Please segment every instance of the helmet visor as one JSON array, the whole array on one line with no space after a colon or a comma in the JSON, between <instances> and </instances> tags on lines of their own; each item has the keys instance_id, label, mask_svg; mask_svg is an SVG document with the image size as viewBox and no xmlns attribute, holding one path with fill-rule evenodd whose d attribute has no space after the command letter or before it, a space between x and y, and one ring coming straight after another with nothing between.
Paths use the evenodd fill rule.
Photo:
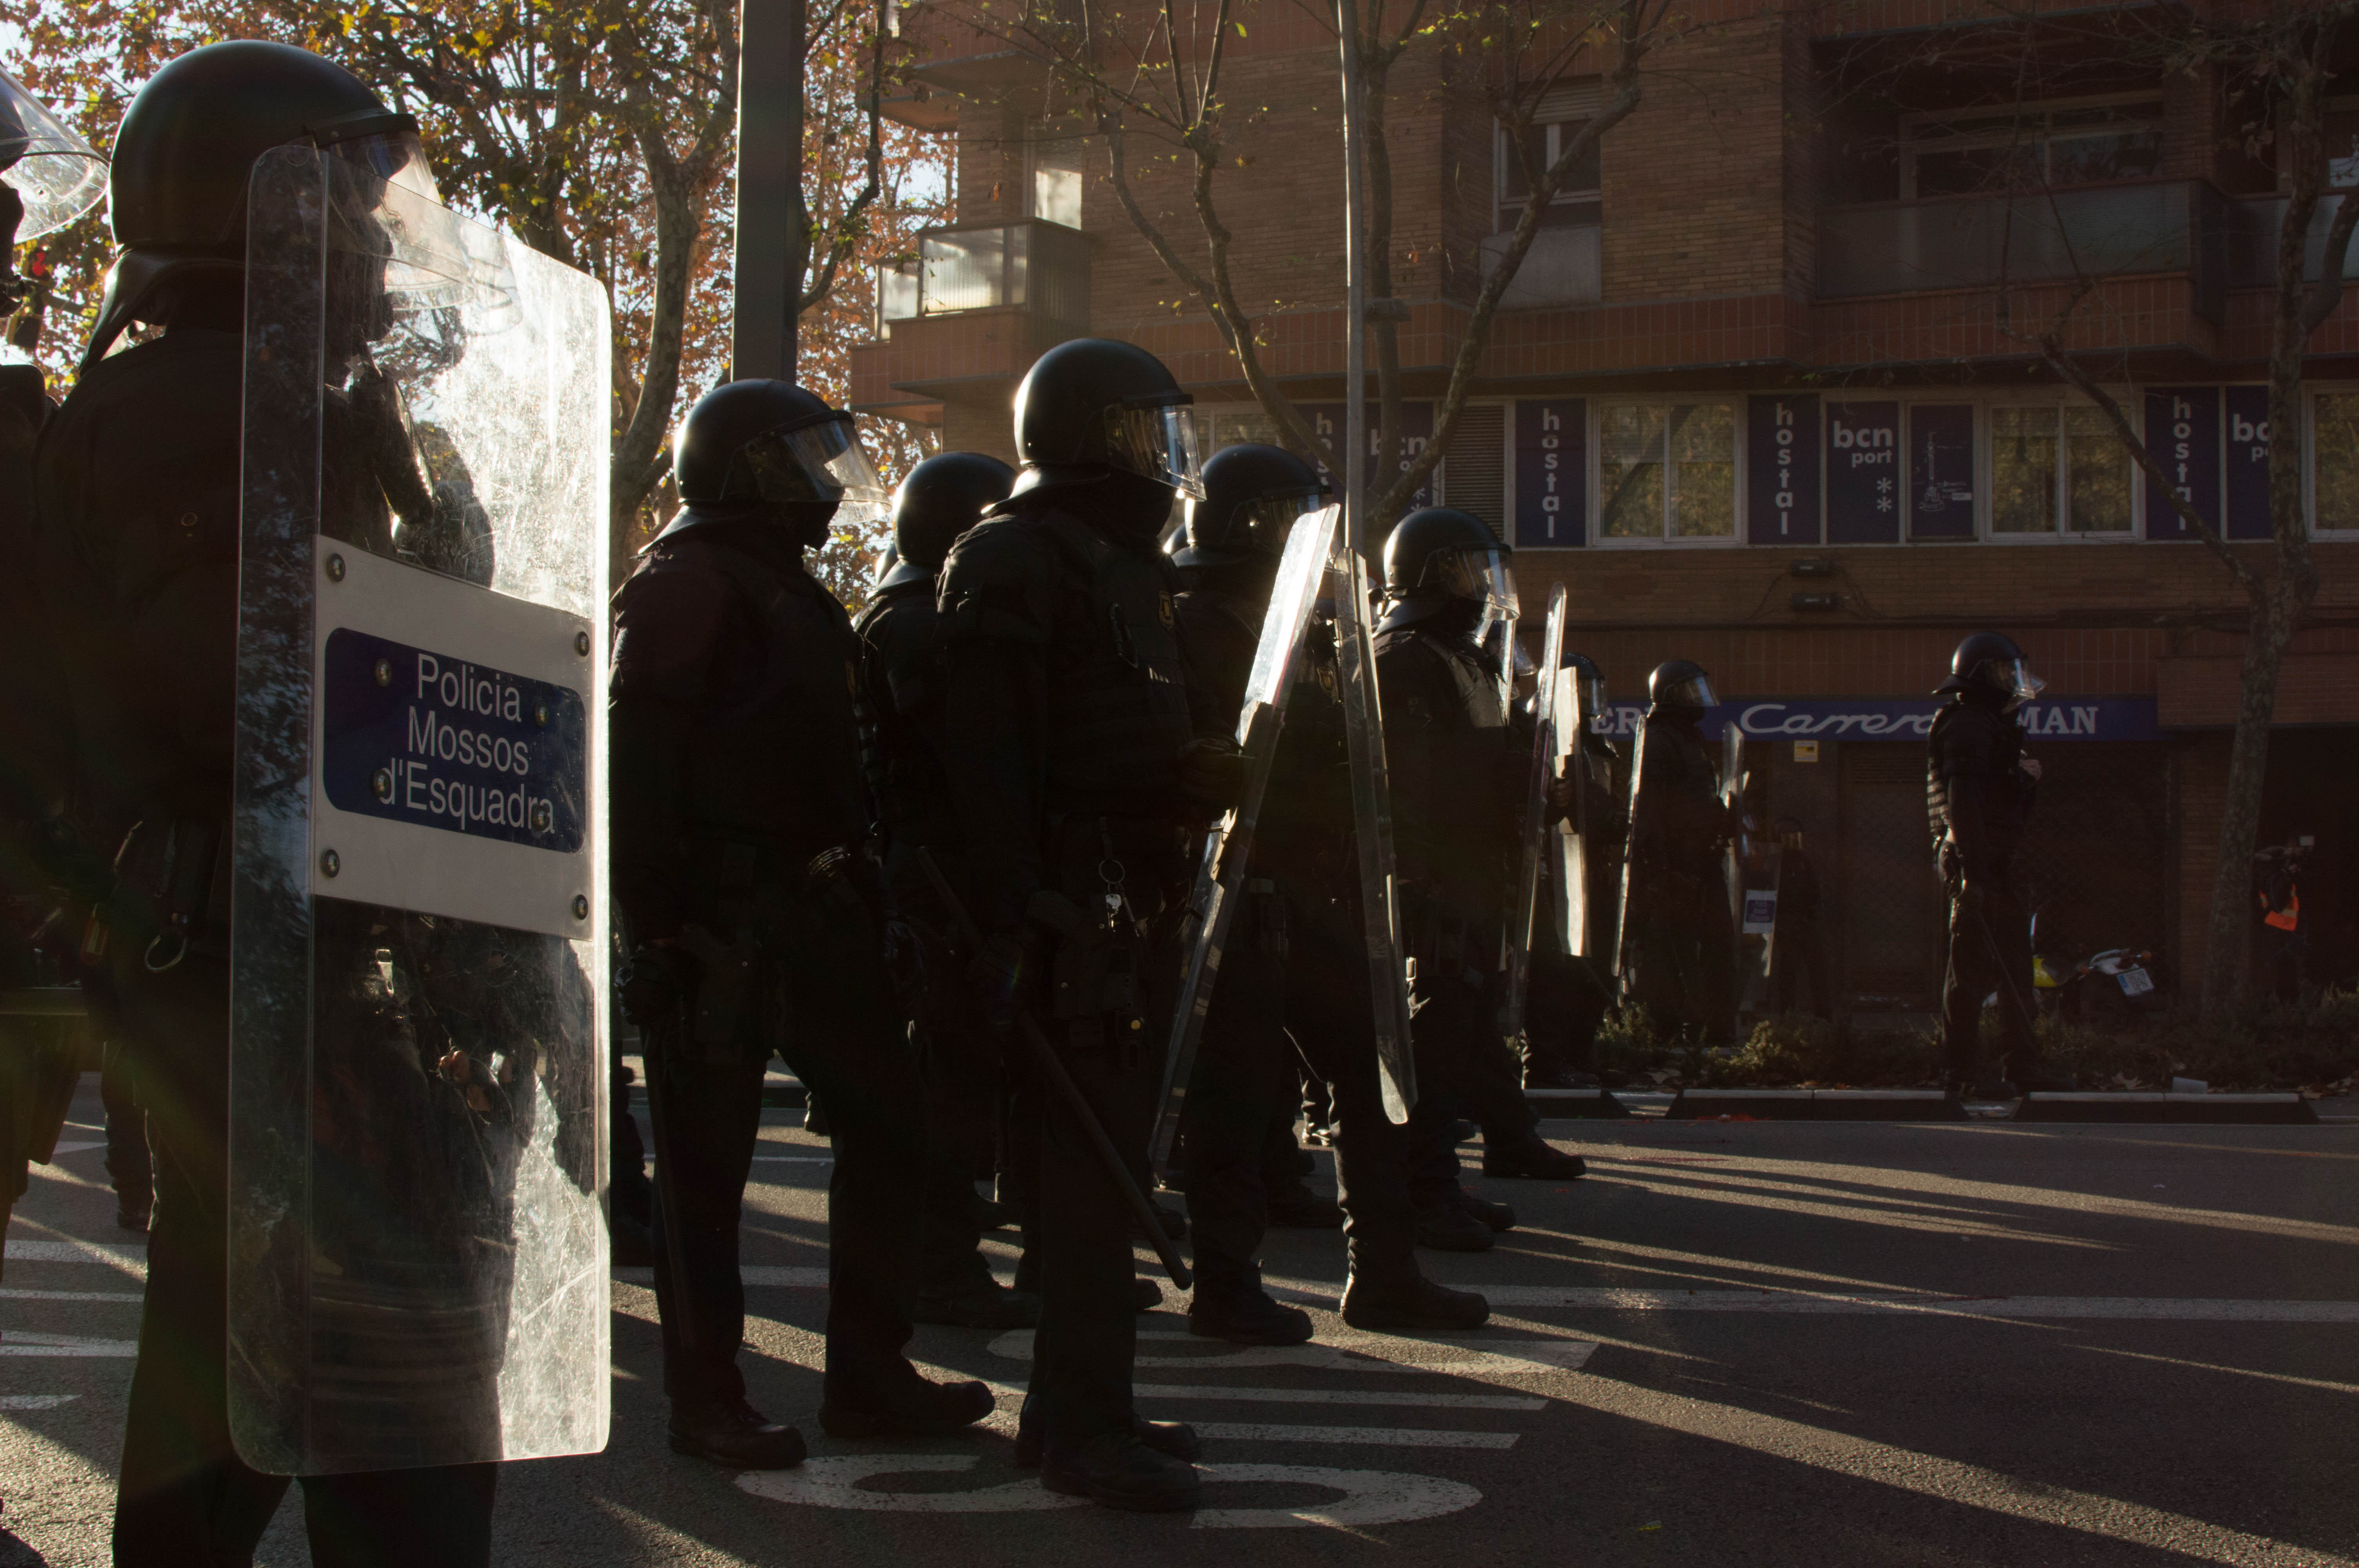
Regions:
<instances>
[{"instance_id":1,"label":"helmet visor","mask_svg":"<svg viewBox=\"0 0 2359 1568\"><path fill-rule=\"evenodd\" d=\"M1200 499L1205 495L1194 425L1190 408L1181 403L1147 406L1114 407L1105 411L1105 444L1109 464Z\"/></svg>"},{"instance_id":2,"label":"helmet visor","mask_svg":"<svg viewBox=\"0 0 2359 1568\"><path fill-rule=\"evenodd\" d=\"M1263 496L1241 506L1233 521L1230 542L1273 557L1282 555L1289 533L1299 518L1321 510L1324 497L1317 492Z\"/></svg>"},{"instance_id":3,"label":"helmet visor","mask_svg":"<svg viewBox=\"0 0 2359 1568\"><path fill-rule=\"evenodd\" d=\"M1591 676L1586 683L1585 704L1585 716L1593 719L1606 712L1608 699L1608 691L1606 683L1603 676Z\"/></svg>"},{"instance_id":4,"label":"helmet visor","mask_svg":"<svg viewBox=\"0 0 2359 1568\"><path fill-rule=\"evenodd\" d=\"M93 208L106 192L106 160L43 103L5 73L0 71L0 180L15 189L26 209L14 238L21 243L66 225Z\"/></svg>"},{"instance_id":5,"label":"helmet visor","mask_svg":"<svg viewBox=\"0 0 2359 1568\"><path fill-rule=\"evenodd\" d=\"M1429 559L1419 587L1440 591L1450 597L1476 600L1484 605L1485 621L1515 620L1519 611L1513 572L1505 550L1467 548L1448 550Z\"/></svg>"},{"instance_id":6,"label":"helmet visor","mask_svg":"<svg viewBox=\"0 0 2359 1568\"><path fill-rule=\"evenodd\" d=\"M2027 660L2018 657L2005 668L2010 689L2011 706L2017 706L2033 699L2045 688L2046 683L2032 672Z\"/></svg>"},{"instance_id":7,"label":"helmet visor","mask_svg":"<svg viewBox=\"0 0 2359 1568\"><path fill-rule=\"evenodd\" d=\"M1659 705L1706 709L1717 705L1718 699L1711 686L1708 676L1700 672L1669 687L1656 700Z\"/></svg>"},{"instance_id":8,"label":"helmet visor","mask_svg":"<svg viewBox=\"0 0 2359 1568\"><path fill-rule=\"evenodd\" d=\"M750 440L741 451L756 480L762 499L774 503L863 502L882 504L887 497L860 442L851 417L847 415L810 425L765 432Z\"/></svg>"}]
</instances>

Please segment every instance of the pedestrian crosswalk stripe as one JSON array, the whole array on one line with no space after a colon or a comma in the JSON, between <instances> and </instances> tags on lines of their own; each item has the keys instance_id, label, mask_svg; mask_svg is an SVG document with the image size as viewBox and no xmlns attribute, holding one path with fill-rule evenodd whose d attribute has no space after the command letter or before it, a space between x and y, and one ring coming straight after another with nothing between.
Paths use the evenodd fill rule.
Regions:
<instances>
[{"instance_id":1,"label":"pedestrian crosswalk stripe","mask_svg":"<svg viewBox=\"0 0 2359 1568\"><path fill-rule=\"evenodd\" d=\"M1515 1446L1519 1435L1512 1433L1430 1429L1197 1422L1190 1423L1201 1438L1231 1441L1360 1444L1396 1447L1458 1448L1504 1450Z\"/></svg>"},{"instance_id":2,"label":"pedestrian crosswalk stripe","mask_svg":"<svg viewBox=\"0 0 2359 1568\"><path fill-rule=\"evenodd\" d=\"M1933 1293L1845 1294L1739 1290L1665 1291L1529 1286L1493 1287L1484 1288L1494 1305L1584 1308L1634 1312L1698 1312L1810 1314L1907 1314L2033 1319L2151 1320L2335 1324L2359 1323L2359 1301L1948 1295Z\"/></svg>"},{"instance_id":3,"label":"pedestrian crosswalk stripe","mask_svg":"<svg viewBox=\"0 0 2359 1568\"><path fill-rule=\"evenodd\" d=\"M1141 1329L1136 1336L1142 1345L1165 1342L1191 1343L1200 1352L1187 1355L1138 1354L1134 1366L1160 1370L1197 1368L1220 1371L1250 1367L1283 1366L1381 1374L1437 1374L1466 1377L1529 1376L1579 1368L1596 1347L1595 1342L1575 1338L1513 1339L1485 1337L1474 1342L1350 1334L1294 1346L1235 1346L1184 1330ZM1019 1328L1001 1335L988 1346L994 1355L1008 1359L1029 1360L1033 1352L1032 1331ZM1420 1360L1411 1355L1419 1347L1444 1352L1443 1358Z\"/></svg>"},{"instance_id":4,"label":"pedestrian crosswalk stripe","mask_svg":"<svg viewBox=\"0 0 2359 1568\"><path fill-rule=\"evenodd\" d=\"M92 1358L127 1358L136 1357L136 1341L26 1333L10 1330L0 1333L0 1357Z\"/></svg>"},{"instance_id":5,"label":"pedestrian crosswalk stripe","mask_svg":"<svg viewBox=\"0 0 2359 1568\"><path fill-rule=\"evenodd\" d=\"M78 1399L81 1395L69 1393L42 1395L0 1395L0 1411L31 1411L53 1409Z\"/></svg>"},{"instance_id":6,"label":"pedestrian crosswalk stripe","mask_svg":"<svg viewBox=\"0 0 2359 1568\"><path fill-rule=\"evenodd\" d=\"M1515 1411L1538 1411L1547 1406L1546 1399L1527 1396L1454 1394L1202 1385L1140 1384L1134 1385L1134 1398L1147 1400L1304 1403Z\"/></svg>"},{"instance_id":7,"label":"pedestrian crosswalk stripe","mask_svg":"<svg viewBox=\"0 0 2359 1568\"><path fill-rule=\"evenodd\" d=\"M7 1262L53 1262L105 1264L143 1273L146 1266L146 1249L143 1245L101 1244L73 1239L9 1239L5 1242L5 1258Z\"/></svg>"},{"instance_id":8,"label":"pedestrian crosswalk stripe","mask_svg":"<svg viewBox=\"0 0 2359 1568\"><path fill-rule=\"evenodd\" d=\"M96 1302L137 1303L144 1301L143 1293L125 1292L79 1292L0 1287L0 1299Z\"/></svg>"}]
</instances>

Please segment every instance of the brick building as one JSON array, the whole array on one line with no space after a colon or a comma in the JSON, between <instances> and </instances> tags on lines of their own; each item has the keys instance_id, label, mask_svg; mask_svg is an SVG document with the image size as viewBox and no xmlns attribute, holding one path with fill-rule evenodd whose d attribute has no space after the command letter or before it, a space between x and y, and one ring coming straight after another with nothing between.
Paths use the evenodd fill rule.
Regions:
<instances>
[{"instance_id":1,"label":"brick building","mask_svg":"<svg viewBox=\"0 0 2359 1568\"><path fill-rule=\"evenodd\" d=\"M1604 137L1595 170L1559 198L1495 325L1434 489L1512 539L1527 606L1567 585L1576 646L1599 660L1631 712L1656 662L1680 655L1704 664L1742 726L1766 809L1805 826L1825 885L1839 992L1919 1004L1938 987L1936 891L1924 841L1921 731L1951 646L1985 624L2016 633L2050 685L2029 720L2047 773L2030 866L2046 947L2153 946L2169 978L2193 972L2207 915L2242 643L2243 599L2143 478L2094 409L2067 393L2015 329L2049 320L2077 294L2067 336L2140 423L2143 438L2231 538L2267 538L2265 360L2280 176L2241 131L2253 99L2223 70L2166 70L2134 8L2064 8L2037 26L1920 0L1805 13L1770 0L1707 0L1692 32L1658 55L1639 109ZM1009 453L1008 393L1039 351L1082 332L1132 339L1161 354L1195 395L1209 446L1271 435L1218 336L1125 218L1106 180L1103 143L1074 135L1038 58L951 0L904 4L910 82L887 112L955 140L957 222L878 276L876 340L853 351L853 403L864 413L940 426L948 446ZM1340 419L1343 287L1335 38L1300 6L1245 4L1225 70L1235 117L1218 191L1266 367L1294 401ZM2359 839L2344 782L2359 773L2359 304L2349 297L2311 342L2305 442L2322 590L2281 686L2262 841L2314 833L2321 979L2359 973ZM1523 199L1477 60L1432 47L1402 59L1388 87L1404 432L1425 438L1489 254ZM1135 187L1186 254L1203 248L1178 177L1135 155ZM1537 134L1564 137L1603 102L1599 78L1571 75L1550 91ZM2359 95L2330 115L2337 173L2359 181Z\"/></svg>"}]
</instances>

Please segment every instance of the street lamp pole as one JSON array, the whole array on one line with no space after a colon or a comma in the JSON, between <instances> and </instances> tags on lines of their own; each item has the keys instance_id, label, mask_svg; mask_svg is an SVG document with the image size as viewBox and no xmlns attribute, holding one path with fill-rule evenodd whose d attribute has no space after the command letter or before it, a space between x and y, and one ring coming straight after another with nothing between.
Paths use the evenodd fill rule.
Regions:
<instances>
[{"instance_id":1,"label":"street lamp pole","mask_svg":"<svg viewBox=\"0 0 2359 1568\"><path fill-rule=\"evenodd\" d=\"M730 377L796 380L799 301L808 244L801 191L804 104L805 0L742 0L739 54L738 144L733 274L734 290Z\"/></svg>"},{"instance_id":2,"label":"street lamp pole","mask_svg":"<svg viewBox=\"0 0 2359 1568\"><path fill-rule=\"evenodd\" d=\"M1343 87L1343 135L1345 167L1344 183L1346 301L1343 507L1346 546L1364 558L1367 552L1365 389L1365 262L1363 230L1363 170L1364 101L1358 45L1356 0L1337 0Z\"/></svg>"}]
</instances>

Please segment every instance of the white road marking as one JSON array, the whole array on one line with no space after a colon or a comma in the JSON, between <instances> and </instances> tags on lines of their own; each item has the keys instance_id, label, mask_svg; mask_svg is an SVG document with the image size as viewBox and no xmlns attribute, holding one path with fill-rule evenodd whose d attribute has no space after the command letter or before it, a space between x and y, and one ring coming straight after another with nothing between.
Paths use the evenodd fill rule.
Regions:
<instances>
[{"instance_id":1,"label":"white road marking","mask_svg":"<svg viewBox=\"0 0 2359 1568\"><path fill-rule=\"evenodd\" d=\"M132 1272L146 1271L146 1249L144 1245L102 1244L72 1239L9 1239L5 1242L5 1260L9 1262L97 1263L120 1268Z\"/></svg>"},{"instance_id":2,"label":"white road marking","mask_svg":"<svg viewBox=\"0 0 2359 1568\"><path fill-rule=\"evenodd\" d=\"M960 1474L972 1470L979 1459L973 1454L863 1454L810 1458L793 1470L744 1473L736 1480L741 1490L776 1501L853 1510L929 1513L994 1513L1052 1509L1088 1505L1087 1499L1052 1493L1031 1479L967 1491L892 1492L865 1489L859 1483L879 1476L908 1474Z\"/></svg>"},{"instance_id":3,"label":"white road marking","mask_svg":"<svg viewBox=\"0 0 2359 1568\"><path fill-rule=\"evenodd\" d=\"M1472 1344L1379 1336L1355 1336L1287 1346L1225 1346L1185 1331L1141 1330L1137 1340L1191 1343L1204 1348L1201 1354L1177 1356L1139 1354L1133 1364L1138 1368L1178 1369L1195 1368L1223 1371L1246 1367L1285 1366L1375 1373L1425 1373L1466 1376L1530 1376L1581 1368L1596 1346L1594 1342L1581 1339L1485 1340ZM1032 1331L1018 1329L998 1336L988 1347L995 1356L1016 1360L1030 1360L1033 1351ZM1413 1345L1460 1353L1447 1359L1415 1361L1404 1353Z\"/></svg>"},{"instance_id":4,"label":"white road marking","mask_svg":"<svg viewBox=\"0 0 2359 1568\"><path fill-rule=\"evenodd\" d=\"M77 1394L50 1394L47 1395L0 1395L0 1411L31 1411L53 1409L82 1397Z\"/></svg>"},{"instance_id":5,"label":"white road marking","mask_svg":"<svg viewBox=\"0 0 2359 1568\"><path fill-rule=\"evenodd\" d=\"M1645 1389L1598 1377L1571 1379L1566 1400L1610 1415L1919 1496L2152 1549L2162 1557L2236 1564L2284 1564L2286 1568L2351 1560L2118 1498L2085 1492L1734 1406Z\"/></svg>"},{"instance_id":6,"label":"white road marking","mask_svg":"<svg viewBox=\"0 0 2359 1568\"><path fill-rule=\"evenodd\" d=\"M1519 1434L1495 1432L1263 1423L1198 1422L1190 1423L1202 1439L1378 1445L1382 1446L1503 1450L1514 1447Z\"/></svg>"},{"instance_id":7,"label":"white road marking","mask_svg":"<svg viewBox=\"0 0 2359 1568\"><path fill-rule=\"evenodd\" d=\"M0 1287L0 1299L136 1303L143 1301L145 1296L139 1292L50 1291Z\"/></svg>"},{"instance_id":8,"label":"white road marking","mask_svg":"<svg viewBox=\"0 0 2359 1568\"><path fill-rule=\"evenodd\" d=\"M1134 1386L1135 1398L1179 1400L1303 1403L1522 1411L1538 1411L1547 1406L1547 1399L1523 1396L1441 1394L1309 1389L1294 1390L1215 1386L1143 1384Z\"/></svg>"},{"instance_id":9,"label":"white road marking","mask_svg":"<svg viewBox=\"0 0 2359 1568\"><path fill-rule=\"evenodd\" d=\"M1086 1499L1060 1496L1029 1480L959 1491L882 1491L861 1485L882 1476L904 1475L964 1475L975 1466L979 1456L969 1454L832 1455L811 1459L794 1470L748 1473L736 1478L742 1491L775 1501L851 1510L943 1514L1025 1512L1087 1506ZM1334 1502L1291 1508L1199 1509L1190 1521L1195 1529L1287 1528L1307 1526L1350 1529L1436 1518L1480 1503L1483 1495L1470 1485L1440 1478L1387 1472L1279 1465L1199 1465L1200 1473L1213 1483L1308 1486L1343 1493Z\"/></svg>"},{"instance_id":10,"label":"white road marking","mask_svg":"<svg viewBox=\"0 0 2359 1568\"><path fill-rule=\"evenodd\" d=\"M757 1154L752 1157L756 1162L787 1162L825 1164L835 1163L834 1156L780 1155L766 1155Z\"/></svg>"},{"instance_id":11,"label":"white road marking","mask_svg":"<svg viewBox=\"0 0 2359 1568\"><path fill-rule=\"evenodd\" d=\"M1662 1291L1533 1286L1487 1287L1488 1299L1502 1305L1572 1307L1636 1312L1694 1312L1806 1314L1910 1314L1994 1318L2335 1324L2359 1323L2359 1302L2333 1301L1907 1294L1864 1295L1732 1290Z\"/></svg>"},{"instance_id":12,"label":"white road marking","mask_svg":"<svg viewBox=\"0 0 2359 1568\"><path fill-rule=\"evenodd\" d=\"M53 1151L53 1156L60 1156L103 1148L103 1141L72 1141L58 1142Z\"/></svg>"},{"instance_id":13,"label":"white road marking","mask_svg":"<svg viewBox=\"0 0 2359 1568\"><path fill-rule=\"evenodd\" d=\"M1335 1502L1301 1508L1198 1509L1190 1519L1192 1529L1282 1528L1303 1525L1352 1529L1430 1519L1469 1509L1482 1500L1482 1493L1471 1485L1438 1477L1389 1472L1278 1465L1224 1465L1199 1466L1205 1478L1215 1482L1293 1484L1334 1488L1345 1495Z\"/></svg>"},{"instance_id":14,"label":"white road marking","mask_svg":"<svg viewBox=\"0 0 2359 1568\"><path fill-rule=\"evenodd\" d=\"M26 1333L10 1330L0 1335L0 1357L98 1358L128 1358L136 1357L136 1341Z\"/></svg>"}]
</instances>

